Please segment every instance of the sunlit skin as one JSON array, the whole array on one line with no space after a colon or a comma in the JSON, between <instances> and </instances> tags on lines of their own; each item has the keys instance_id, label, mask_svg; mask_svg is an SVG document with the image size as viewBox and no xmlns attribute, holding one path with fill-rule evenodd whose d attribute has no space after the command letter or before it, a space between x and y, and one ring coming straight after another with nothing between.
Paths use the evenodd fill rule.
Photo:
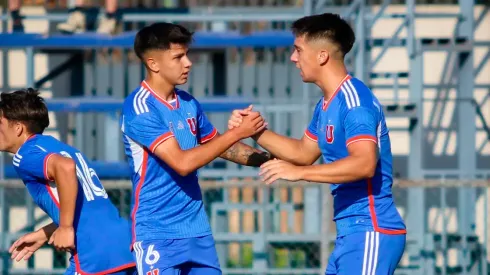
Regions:
<instances>
[{"instance_id":1,"label":"sunlit skin","mask_svg":"<svg viewBox=\"0 0 490 275\"><path fill-rule=\"evenodd\" d=\"M327 164L311 165L321 154L317 144L304 138L298 140L280 136L271 131L266 129L254 138L260 145L279 158L265 163L261 166L259 175L266 184L270 184L279 179L293 181L304 180L314 182L340 183L351 182L373 176L377 161L377 149L376 144L370 141L360 141L352 144L348 147L349 157ZM303 35L299 35L295 39L290 59L300 71L303 82L316 84L322 91L326 102L330 99L339 85L348 73L344 63L344 57L339 46L325 39L309 39ZM252 109L248 108L243 110L235 110L229 120L229 129L239 126L242 120ZM301 152L302 157L291 157Z\"/></svg>"},{"instance_id":2,"label":"sunlit skin","mask_svg":"<svg viewBox=\"0 0 490 275\"><path fill-rule=\"evenodd\" d=\"M152 88L152 89L166 100L169 101L174 99L174 93L173 93L175 86L187 83L188 77L192 64L188 56L189 51L188 46L179 44L170 44L170 48L167 50L156 50L148 51L144 56L144 62L148 70L148 75L146 81Z\"/></svg>"},{"instance_id":3,"label":"sunlit skin","mask_svg":"<svg viewBox=\"0 0 490 275\"><path fill-rule=\"evenodd\" d=\"M0 119L0 151L12 153L16 153L22 145L32 134L28 133L26 127L21 123L7 120L3 115Z\"/></svg>"},{"instance_id":4,"label":"sunlit skin","mask_svg":"<svg viewBox=\"0 0 490 275\"><path fill-rule=\"evenodd\" d=\"M57 186L60 194L60 202L62 206L60 210L60 226L58 227L53 224L48 225L37 231L25 235L19 239L10 247L9 252L13 254L11 257L17 261L29 259L35 251L41 247L46 242L53 246L59 251L69 252L70 250L75 248L74 243L74 230L72 225L74 208L74 202L70 202L69 209L65 211L66 199L72 200L71 198L76 197L77 188L70 188L60 187L57 182ZM0 151L9 152L13 154L17 153L20 147L32 136L25 124L15 121L10 121L2 115L0 118ZM63 162L58 160L64 157L58 155L51 158L47 165L48 175L52 178L60 178L59 174L66 171L59 168L59 164ZM62 224L65 220L72 221L65 224ZM63 218L68 215L67 219ZM68 214L64 213L68 210Z\"/></svg>"}]
</instances>

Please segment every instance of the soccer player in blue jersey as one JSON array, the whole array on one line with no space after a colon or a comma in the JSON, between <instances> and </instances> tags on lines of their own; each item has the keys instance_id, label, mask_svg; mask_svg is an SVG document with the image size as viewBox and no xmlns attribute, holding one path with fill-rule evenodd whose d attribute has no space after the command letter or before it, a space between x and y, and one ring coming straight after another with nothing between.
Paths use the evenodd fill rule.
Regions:
<instances>
[{"instance_id":1,"label":"soccer player in blue jersey","mask_svg":"<svg viewBox=\"0 0 490 275\"><path fill-rule=\"evenodd\" d=\"M133 275L136 271L134 260L128 248L130 244L130 222L120 216L118 210L111 202L96 173L88 164L83 154L76 149L48 135L42 135L49 122L48 109L36 90L26 89L0 95L0 150L14 154L13 159L14 168L24 183L36 204L52 218L53 222L34 232L23 236L12 245L9 251L17 261L29 259L33 253L46 243L52 244L57 250L71 253L70 265L64 274L68 275L99 274Z\"/></svg>"},{"instance_id":2,"label":"soccer player in blue jersey","mask_svg":"<svg viewBox=\"0 0 490 275\"><path fill-rule=\"evenodd\" d=\"M266 125L258 112L253 112L243 120L241 125L220 135L207 118L198 101L193 96L175 87L186 83L192 64L187 55L189 45L192 39L192 34L182 26L168 23L156 23L140 30L135 37L134 50L146 67L148 77L125 99L121 117L121 128L126 151L132 171L133 191L132 211L133 231L133 249L139 274L204 274L208 275L221 274L220 267L211 230L204 207L198 181L197 170L219 157L241 164L258 167L270 159L269 155L239 142L243 138L249 137L261 131Z\"/></svg>"},{"instance_id":3,"label":"soccer player in blue jersey","mask_svg":"<svg viewBox=\"0 0 490 275\"><path fill-rule=\"evenodd\" d=\"M336 246L330 257L326 274L349 275L393 274L405 249L406 233L404 222L396 209L392 194L392 157L389 133L381 105L377 98L362 81L349 75L344 63L344 57L351 49L355 40L355 35L348 23L335 14L326 14L304 17L294 22L292 28L295 37L294 48L291 59L296 65L304 82L316 84L323 91L323 96L316 105L312 119L302 139L297 139L281 136L267 129L253 137L260 145L281 160L271 160L261 166L260 175L266 184L270 184L279 179L294 181L303 180L312 182L329 183L334 200L334 219L336 223L337 235ZM230 130L237 126L250 110L233 111L229 124ZM312 165L322 155L326 164Z\"/></svg>"}]
</instances>

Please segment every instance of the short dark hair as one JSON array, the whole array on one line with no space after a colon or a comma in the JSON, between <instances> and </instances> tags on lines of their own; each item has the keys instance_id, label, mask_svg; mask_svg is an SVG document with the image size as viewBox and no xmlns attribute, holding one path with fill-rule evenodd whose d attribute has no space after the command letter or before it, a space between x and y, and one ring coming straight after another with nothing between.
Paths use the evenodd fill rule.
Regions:
<instances>
[{"instance_id":1,"label":"short dark hair","mask_svg":"<svg viewBox=\"0 0 490 275\"><path fill-rule=\"evenodd\" d=\"M188 45L192 42L192 38L193 34L183 26L175 24L162 22L143 27L136 35L134 43L134 50L137 56L141 59L143 59L143 55L148 51L157 49L162 50L166 50L170 48L171 44L179 44Z\"/></svg>"},{"instance_id":2,"label":"short dark hair","mask_svg":"<svg viewBox=\"0 0 490 275\"><path fill-rule=\"evenodd\" d=\"M329 13L322 14L303 17L293 22L291 29L295 36L305 36L306 40L310 40L325 39L337 45L344 56L352 49L355 41L355 35L353 30L349 24L337 14Z\"/></svg>"},{"instance_id":3,"label":"short dark hair","mask_svg":"<svg viewBox=\"0 0 490 275\"><path fill-rule=\"evenodd\" d=\"M0 94L0 115L6 118L7 120L12 121L20 122L26 125L27 130L32 134L41 134L49 125L49 116L47 107L43 98L40 96L38 91L32 88L25 89L19 90L12 92Z\"/></svg>"}]
</instances>

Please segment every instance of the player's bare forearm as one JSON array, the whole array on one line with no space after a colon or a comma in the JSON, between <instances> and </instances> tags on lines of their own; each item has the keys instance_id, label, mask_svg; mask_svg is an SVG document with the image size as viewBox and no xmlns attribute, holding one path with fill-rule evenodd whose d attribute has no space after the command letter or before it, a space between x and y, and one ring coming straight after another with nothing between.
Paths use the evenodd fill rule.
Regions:
<instances>
[{"instance_id":1,"label":"player's bare forearm","mask_svg":"<svg viewBox=\"0 0 490 275\"><path fill-rule=\"evenodd\" d=\"M317 160L321 153L316 143L309 146L304 146L306 141L283 136L267 129L253 137L257 143L277 158L298 165L309 165L313 163Z\"/></svg>"},{"instance_id":2,"label":"player's bare forearm","mask_svg":"<svg viewBox=\"0 0 490 275\"><path fill-rule=\"evenodd\" d=\"M271 159L271 155L267 152L263 152L241 142L238 142L233 145L220 156L224 159L243 165L255 167L258 167L264 163Z\"/></svg>"},{"instance_id":3,"label":"player's bare forearm","mask_svg":"<svg viewBox=\"0 0 490 275\"><path fill-rule=\"evenodd\" d=\"M76 167L75 163L72 159L60 156L61 155L52 155L48 162L48 174L49 178L54 180L57 186L60 208L60 216L59 227L73 227L73 223L75 212L78 190L78 182L76 174Z\"/></svg>"},{"instance_id":4,"label":"player's bare forearm","mask_svg":"<svg viewBox=\"0 0 490 275\"><path fill-rule=\"evenodd\" d=\"M300 178L306 181L335 184L339 184L361 180L371 178L374 174L374 170L369 167L366 163L365 158L354 156L349 156L345 158L331 163L307 166L301 168L300 172L301 174Z\"/></svg>"},{"instance_id":5,"label":"player's bare forearm","mask_svg":"<svg viewBox=\"0 0 490 275\"><path fill-rule=\"evenodd\" d=\"M188 150L181 150L179 145L175 139L169 139L157 147L154 153L162 160L172 167L180 176L185 176L206 165L224 153L230 147L242 138L234 132L236 131L227 131L227 132L214 138L202 145Z\"/></svg>"}]
</instances>

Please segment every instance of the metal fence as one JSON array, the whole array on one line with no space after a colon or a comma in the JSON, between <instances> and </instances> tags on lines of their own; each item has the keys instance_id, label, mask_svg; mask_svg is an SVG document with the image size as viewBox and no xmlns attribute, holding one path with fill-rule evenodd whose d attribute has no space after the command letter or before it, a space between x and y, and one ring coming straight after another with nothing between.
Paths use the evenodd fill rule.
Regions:
<instances>
[{"instance_id":1,"label":"metal fence","mask_svg":"<svg viewBox=\"0 0 490 275\"><path fill-rule=\"evenodd\" d=\"M252 178L232 178L223 180L201 180L202 191L224 274L323 274L335 239L335 227L332 221L331 199L328 185L302 182L281 182L268 186ZM427 224L422 251L417 255L405 254L396 274L487 274L488 224L488 203L490 182L432 181L396 181L393 188L395 201L402 216L406 216L407 206L412 203L425 204L426 214L419 222ZM33 204L21 181L0 181L0 200L2 237L1 251L5 261L8 255L6 251L11 243L22 234L46 224L50 220ZM67 254L55 252L50 246L39 250L31 261L23 263L14 263L10 270L4 270L4 274L62 274L68 258ZM111 199L124 217L129 217L130 208L131 184L127 181L103 181L104 185ZM464 233L458 228L462 220L471 215L476 217L475 232ZM407 192L409 188L422 188L425 194L426 201L408 201ZM408 225L407 251L417 240L411 233ZM467 209L467 199L476 199L476 209ZM476 198L470 198L465 195L467 190L475 190Z\"/></svg>"}]
</instances>

